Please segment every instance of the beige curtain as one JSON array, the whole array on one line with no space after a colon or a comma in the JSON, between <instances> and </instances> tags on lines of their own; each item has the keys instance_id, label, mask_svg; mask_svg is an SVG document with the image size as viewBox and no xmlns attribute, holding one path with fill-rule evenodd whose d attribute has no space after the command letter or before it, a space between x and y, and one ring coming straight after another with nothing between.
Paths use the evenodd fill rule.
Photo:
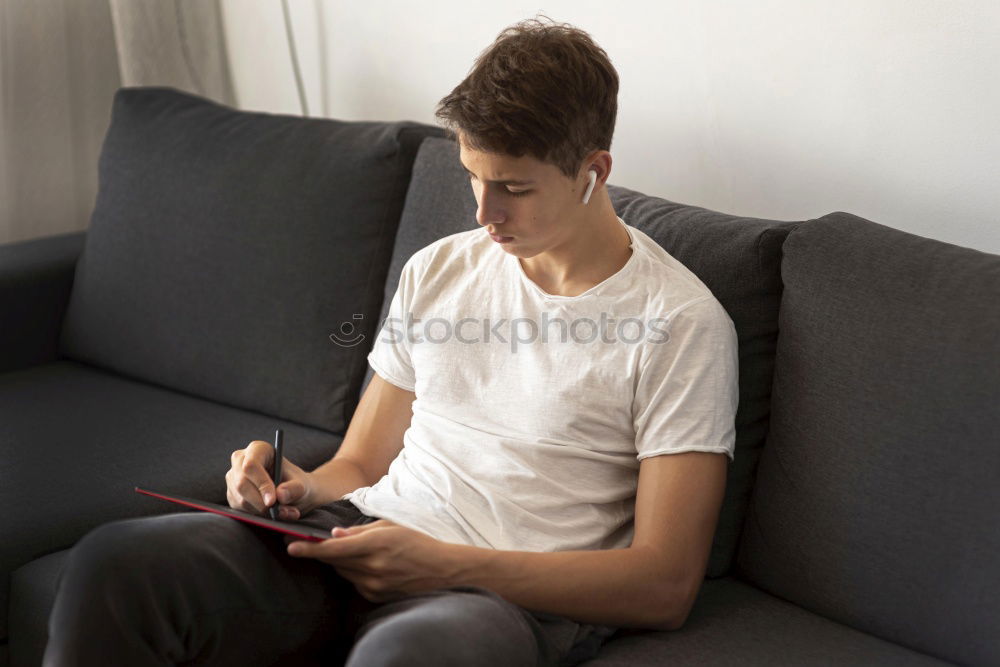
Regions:
<instances>
[{"instance_id":1,"label":"beige curtain","mask_svg":"<svg viewBox=\"0 0 1000 667\"><path fill-rule=\"evenodd\" d=\"M87 228L97 193L97 160L109 121L113 94L119 86L156 85L173 86L232 106L234 99L222 29L221 11L217 0L0 0L0 244Z\"/></svg>"},{"instance_id":2,"label":"beige curtain","mask_svg":"<svg viewBox=\"0 0 1000 667\"><path fill-rule=\"evenodd\" d=\"M235 104L226 51L221 12L218 0L110 0L122 86L167 85L230 105Z\"/></svg>"}]
</instances>

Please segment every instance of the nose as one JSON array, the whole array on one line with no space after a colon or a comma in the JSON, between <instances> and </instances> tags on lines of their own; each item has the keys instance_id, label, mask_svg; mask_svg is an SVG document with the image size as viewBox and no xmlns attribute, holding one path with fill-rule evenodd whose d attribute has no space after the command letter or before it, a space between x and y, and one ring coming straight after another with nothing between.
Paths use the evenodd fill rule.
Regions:
<instances>
[{"instance_id":1,"label":"nose","mask_svg":"<svg viewBox=\"0 0 1000 667\"><path fill-rule=\"evenodd\" d=\"M485 189L481 189L476 193L478 207L476 217L478 223L482 226L495 225L490 231L493 233L500 233L496 226L502 224L506 218L506 213L498 204L497 198L487 193Z\"/></svg>"}]
</instances>

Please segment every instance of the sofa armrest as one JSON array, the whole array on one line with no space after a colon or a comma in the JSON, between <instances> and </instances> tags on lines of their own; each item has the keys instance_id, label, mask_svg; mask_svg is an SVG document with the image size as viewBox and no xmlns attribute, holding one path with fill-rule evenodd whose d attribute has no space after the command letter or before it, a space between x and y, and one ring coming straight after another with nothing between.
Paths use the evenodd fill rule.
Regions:
<instances>
[{"instance_id":1,"label":"sofa armrest","mask_svg":"<svg viewBox=\"0 0 1000 667\"><path fill-rule=\"evenodd\" d=\"M0 245L0 373L52 361L56 358L59 335L75 274L76 262L82 251L86 233L82 231Z\"/></svg>"}]
</instances>

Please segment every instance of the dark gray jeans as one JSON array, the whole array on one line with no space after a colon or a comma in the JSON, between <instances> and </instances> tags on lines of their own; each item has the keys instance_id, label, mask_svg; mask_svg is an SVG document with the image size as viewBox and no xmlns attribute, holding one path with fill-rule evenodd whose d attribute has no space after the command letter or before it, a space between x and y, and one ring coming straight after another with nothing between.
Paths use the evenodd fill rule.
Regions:
<instances>
[{"instance_id":1,"label":"dark gray jeans","mask_svg":"<svg viewBox=\"0 0 1000 667\"><path fill-rule=\"evenodd\" d=\"M615 628L582 624L555 615L530 612L481 587L459 586L413 595L387 603L370 603L331 566L314 559L289 557L281 534L210 513L185 512L109 522L89 532L73 548L60 576L43 665L47 667L78 665L240 665L348 665L352 667L392 665L572 665L594 656ZM361 513L348 501L339 501L312 511L300 521L325 530L377 520Z\"/></svg>"}]
</instances>

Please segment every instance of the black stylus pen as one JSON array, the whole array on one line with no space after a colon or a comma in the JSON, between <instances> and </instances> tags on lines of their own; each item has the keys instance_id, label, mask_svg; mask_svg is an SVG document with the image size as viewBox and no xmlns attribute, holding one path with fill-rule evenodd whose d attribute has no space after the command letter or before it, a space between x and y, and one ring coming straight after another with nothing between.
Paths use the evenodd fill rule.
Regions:
<instances>
[{"instance_id":1,"label":"black stylus pen","mask_svg":"<svg viewBox=\"0 0 1000 667\"><path fill-rule=\"evenodd\" d=\"M270 518L274 520L278 520L278 511L277 488L281 481L281 468L283 453L283 448L282 437L283 433L281 429L277 429L275 434L274 449L274 459L271 476L275 486L275 500L273 505L269 507Z\"/></svg>"}]
</instances>

